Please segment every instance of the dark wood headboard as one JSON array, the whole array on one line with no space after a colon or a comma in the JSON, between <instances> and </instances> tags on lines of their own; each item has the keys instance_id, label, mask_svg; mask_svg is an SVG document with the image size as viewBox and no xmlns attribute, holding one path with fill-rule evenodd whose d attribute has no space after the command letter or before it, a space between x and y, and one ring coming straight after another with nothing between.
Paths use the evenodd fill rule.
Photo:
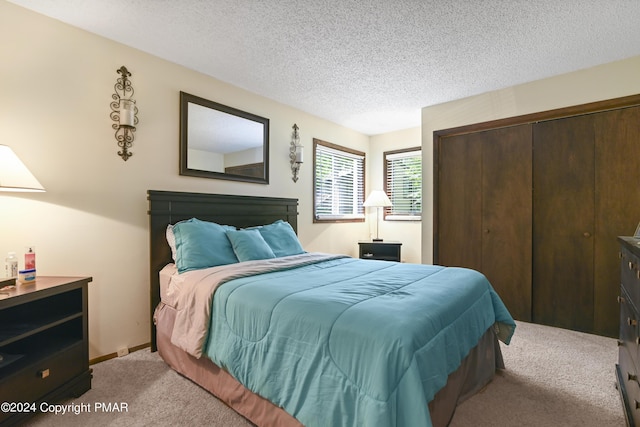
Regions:
<instances>
[{"instance_id":1,"label":"dark wood headboard","mask_svg":"<svg viewBox=\"0 0 640 427\"><path fill-rule=\"evenodd\" d=\"M148 190L150 226L150 271L151 347L152 351L156 351L156 337L155 326L153 322L153 313L160 300L160 289L159 272L166 264L173 262L170 250L166 240L166 225L192 218L243 228L252 226L268 224L280 219L287 221L297 233L298 199L281 198L178 192Z\"/></svg>"}]
</instances>

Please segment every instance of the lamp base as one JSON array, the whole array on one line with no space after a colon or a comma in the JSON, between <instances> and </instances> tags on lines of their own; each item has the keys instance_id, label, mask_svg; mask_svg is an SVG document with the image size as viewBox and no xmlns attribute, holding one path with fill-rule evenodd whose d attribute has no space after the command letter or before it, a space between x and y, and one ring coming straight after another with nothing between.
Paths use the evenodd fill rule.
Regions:
<instances>
[{"instance_id":1,"label":"lamp base","mask_svg":"<svg viewBox=\"0 0 640 427\"><path fill-rule=\"evenodd\" d=\"M384 240L381 238L373 238L372 241L375 242L381 242Z\"/></svg>"}]
</instances>

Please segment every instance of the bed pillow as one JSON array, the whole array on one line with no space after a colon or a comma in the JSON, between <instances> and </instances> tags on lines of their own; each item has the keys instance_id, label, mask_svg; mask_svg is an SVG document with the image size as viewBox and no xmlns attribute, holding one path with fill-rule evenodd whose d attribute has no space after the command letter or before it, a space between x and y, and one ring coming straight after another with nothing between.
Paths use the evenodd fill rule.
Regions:
<instances>
[{"instance_id":1,"label":"bed pillow","mask_svg":"<svg viewBox=\"0 0 640 427\"><path fill-rule=\"evenodd\" d=\"M176 257L176 249L175 236L173 230L173 224L169 224L167 225L166 234L166 238L167 242L169 245L171 250L172 258L175 263Z\"/></svg>"},{"instance_id":2,"label":"bed pillow","mask_svg":"<svg viewBox=\"0 0 640 427\"><path fill-rule=\"evenodd\" d=\"M305 252L300 243L296 234L291 225L287 221L279 220L274 223L257 228L260 233L277 258L278 257L301 254Z\"/></svg>"},{"instance_id":3,"label":"bed pillow","mask_svg":"<svg viewBox=\"0 0 640 427\"><path fill-rule=\"evenodd\" d=\"M196 219L192 218L175 224L172 229L175 240L176 254L175 261L179 273L198 269L230 264L239 262L226 235L226 231L236 229L234 227Z\"/></svg>"},{"instance_id":4,"label":"bed pillow","mask_svg":"<svg viewBox=\"0 0 640 427\"><path fill-rule=\"evenodd\" d=\"M268 259L276 257L274 253L260 233L257 229L245 229L243 230L228 230L226 233L229 240L230 241L236 256L239 261L244 261Z\"/></svg>"}]
</instances>

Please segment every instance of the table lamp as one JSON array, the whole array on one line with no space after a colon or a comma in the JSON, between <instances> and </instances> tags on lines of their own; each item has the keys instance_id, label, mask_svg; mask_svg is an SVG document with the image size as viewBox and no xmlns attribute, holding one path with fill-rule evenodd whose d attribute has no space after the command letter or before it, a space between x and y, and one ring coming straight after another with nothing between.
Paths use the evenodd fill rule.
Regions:
<instances>
[{"instance_id":1,"label":"table lamp","mask_svg":"<svg viewBox=\"0 0 640 427\"><path fill-rule=\"evenodd\" d=\"M377 242L383 241L383 239L379 238L379 212L380 208L387 207L391 207L392 204L385 192L381 190L373 190L369 195L363 204L364 207L376 207L376 236L372 241Z\"/></svg>"},{"instance_id":2,"label":"table lamp","mask_svg":"<svg viewBox=\"0 0 640 427\"><path fill-rule=\"evenodd\" d=\"M0 145L0 191L11 192L44 192L45 189L17 156L10 147L4 145Z\"/></svg>"}]
</instances>

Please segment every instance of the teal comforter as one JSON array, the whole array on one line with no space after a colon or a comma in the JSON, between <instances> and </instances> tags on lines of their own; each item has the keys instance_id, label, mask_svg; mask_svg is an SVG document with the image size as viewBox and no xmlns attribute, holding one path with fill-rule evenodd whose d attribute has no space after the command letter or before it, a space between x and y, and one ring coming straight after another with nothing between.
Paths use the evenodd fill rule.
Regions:
<instances>
[{"instance_id":1,"label":"teal comforter","mask_svg":"<svg viewBox=\"0 0 640 427\"><path fill-rule=\"evenodd\" d=\"M217 288L213 301L209 336L204 350L208 357L228 371L246 387L284 409L306 426L431 426L427 404L489 327L500 327L501 339L508 344L515 327L512 317L485 277L474 270L346 258L340 258L232 280Z\"/></svg>"}]
</instances>

